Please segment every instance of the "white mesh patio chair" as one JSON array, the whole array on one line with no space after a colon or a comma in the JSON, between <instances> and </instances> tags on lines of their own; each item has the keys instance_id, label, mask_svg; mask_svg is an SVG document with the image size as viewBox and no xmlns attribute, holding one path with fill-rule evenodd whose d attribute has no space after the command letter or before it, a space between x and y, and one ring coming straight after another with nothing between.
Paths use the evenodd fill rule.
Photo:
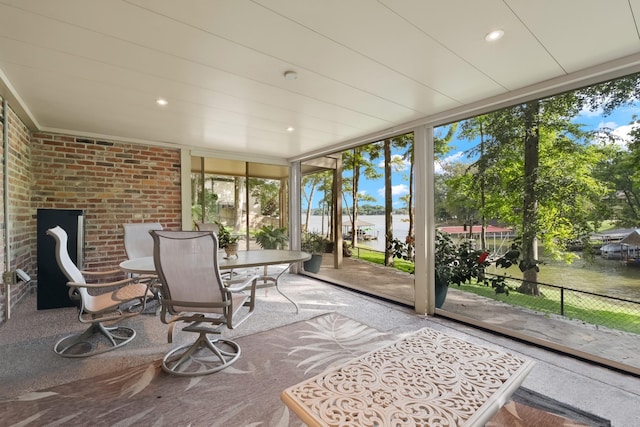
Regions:
<instances>
[{"instance_id":1,"label":"white mesh patio chair","mask_svg":"<svg viewBox=\"0 0 640 427\"><path fill-rule=\"evenodd\" d=\"M178 322L184 323L183 331L197 333L198 337L195 342L178 346L165 355L162 362L162 367L165 372L183 376L192 376L210 374L224 369L237 360L241 352L239 345L232 341L220 338L225 328L233 329L246 320L254 312L255 292L258 276L244 277L240 280L223 281L218 266L218 246L217 237L211 231L151 231L154 242L154 262L162 288L162 300L161 321L169 325L168 342L173 342L173 331Z\"/></svg>"},{"instance_id":2,"label":"white mesh patio chair","mask_svg":"<svg viewBox=\"0 0 640 427\"><path fill-rule=\"evenodd\" d=\"M124 237L124 245L126 254L128 259L132 259L153 256L153 240L149 232L152 230L162 230L163 228L160 223L123 223Z\"/></svg>"},{"instance_id":3,"label":"white mesh patio chair","mask_svg":"<svg viewBox=\"0 0 640 427\"><path fill-rule=\"evenodd\" d=\"M215 223L196 222L195 224L198 231L212 231L215 235L216 233L216 236L219 231L219 225Z\"/></svg>"},{"instance_id":4,"label":"white mesh patio chair","mask_svg":"<svg viewBox=\"0 0 640 427\"><path fill-rule=\"evenodd\" d=\"M149 232L153 230L164 230L160 223L123 223L124 237L124 245L126 254L128 259L133 259L153 256L153 240ZM149 285L156 301L159 301L161 297L156 275L147 275L141 276L132 274L131 277L137 277L138 281ZM156 313L159 309L159 304L153 304L156 308L156 310L151 309L150 313Z\"/></svg>"},{"instance_id":5,"label":"white mesh patio chair","mask_svg":"<svg viewBox=\"0 0 640 427\"><path fill-rule=\"evenodd\" d=\"M56 242L56 257L58 265L68 280L69 294L70 298L78 303L79 315L79 321L90 325L83 333L71 334L59 340L54 346L54 351L58 354L65 357L86 357L112 350L128 343L135 337L136 333L132 328L120 326L106 326L102 323L108 321L110 325L114 322L140 313L145 307L147 299L152 298L153 294L149 290L147 284L139 283L134 277L115 281L105 281L123 273L120 269L99 272L81 271L70 258L67 247L68 236L64 229L57 226L46 231ZM129 310L130 305L136 305L139 310Z\"/></svg>"},{"instance_id":6,"label":"white mesh patio chair","mask_svg":"<svg viewBox=\"0 0 640 427\"><path fill-rule=\"evenodd\" d=\"M220 230L220 226L216 223L195 222L196 228L199 231L211 231L217 236ZM220 273L225 280L230 279L239 275L247 276L253 275L255 271L253 270L241 269L243 270L232 270L234 269Z\"/></svg>"}]
</instances>

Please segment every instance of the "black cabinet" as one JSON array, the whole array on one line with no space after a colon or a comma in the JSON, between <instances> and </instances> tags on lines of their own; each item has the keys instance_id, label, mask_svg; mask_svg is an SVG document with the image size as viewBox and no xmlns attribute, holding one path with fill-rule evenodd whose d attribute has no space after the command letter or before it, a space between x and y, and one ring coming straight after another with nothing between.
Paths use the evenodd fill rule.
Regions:
<instances>
[{"instance_id":1,"label":"black cabinet","mask_svg":"<svg viewBox=\"0 0 640 427\"><path fill-rule=\"evenodd\" d=\"M70 257L78 267L82 270L84 242L84 216L82 210L49 209L37 209L37 310L74 306L75 304L69 297L67 284L68 280L58 266L55 251L56 244L55 239L47 234L48 229L59 226L65 230L68 236L68 249Z\"/></svg>"}]
</instances>

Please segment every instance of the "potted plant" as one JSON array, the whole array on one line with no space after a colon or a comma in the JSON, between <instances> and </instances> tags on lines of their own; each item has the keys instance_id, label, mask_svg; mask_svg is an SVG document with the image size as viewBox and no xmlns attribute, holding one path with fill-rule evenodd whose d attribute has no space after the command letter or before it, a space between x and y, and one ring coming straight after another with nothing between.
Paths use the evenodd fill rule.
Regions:
<instances>
[{"instance_id":1,"label":"potted plant","mask_svg":"<svg viewBox=\"0 0 640 427\"><path fill-rule=\"evenodd\" d=\"M264 249L284 249L288 241L287 228L279 228L269 225L265 225L258 230L255 235L257 244Z\"/></svg>"},{"instance_id":2,"label":"potted plant","mask_svg":"<svg viewBox=\"0 0 640 427\"><path fill-rule=\"evenodd\" d=\"M352 250L351 246L347 241L343 241L343 256L346 257L351 257L352 255Z\"/></svg>"},{"instance_id":3,"label":"potted plant","mask_svg":"<svg viewBox=\"0 0 640 427\"><path fill-rule=\"evenodd\" d=\"M496 293L509 293L504 277L497 276L489 280L485 275L486 268L492 264L506 269L512 265L517 265L521 253L516 242L505 255L493 260L489 260L489 253L485 251L474 249L473 241L466 239L456 244L449 235L436 229L435 251L434 255L435 261L435 307L440 308L444 303L448 290L449 285L454 284L458 285L469 282L473 279L495 289ZM407 254L415 252L409 246L413 245L413 239L408 237L404 243L394 238L392 242L392 249L395 257L413 261ZM522 271L522 261L520 267Z\"/></svg>"},{"instance_id":4,"label":"potted plant","mask_svg":"<svg viewBox=\"0 0 640 427\"><path fill-rule=\"evenodd\" d=\"M447 234L437 230L436 235L435 262L436 296L436 307L441 307L446 297L447 289L450 284L460 284L469 282L473 279L480 283L493 287L496 293L509 293L509 289L503 276L496 276L488 279L485 275L485 270L492 264L502 268L508 268L513 265L518 265L521 271L530 268L538 268L539 261L534 261L529 265L520 259L521 253L518 242L514 242L505 254L495 259L489 259L489 253L486 251L474 249L471 240L464 240L456 245Z\"/></svg>"},{"instance_id":5,"label":"potted plant","mask_svg":"<svg viewBox=\"0 0 640 427\"><path fill-rule=\"evenodd\" d=\"M225 227L222 223L216 221L215 223L218 225L219 229L217 233L218 242L220 248L224 249L227 256L227 258L234 256L237 256L238 247L238 243L239 237L232 235L229 229Z\"/></svg>"},{"instance_id":6,"label":"potted plant","mask_svg":"<svg viewBox=\"0 0 640 427\"><path fill-rule=\"evenodd\" d=\"M435 251L434 255L435 259L435 306L439 308L444 304L448 290L448 286L455 278L457 279L462 275L457 271L460 266L468 265L465 260L460 260L459 257L462 253L461 246L455 244L449 235L436 229L436 234ZM468 250L463 252L468 256ZM468 241L465 245L465 250L468 243ZM458 284L462 282L458 281Z\"/></svg>"},{"instance_id":7,"label":"potted plant","mask_svg":"<svg viewBox=\"0 0 640 427\"><path fill-rule=\"evenodd\" d=\"M318 273L322 263L323 253L325 252L327 240L323 236L318 233L312 232L308 232L303 235L301 246L302 250L311 254L311 258L304 262L304 269L309 272Z\"/></svg>"}]
</instances>

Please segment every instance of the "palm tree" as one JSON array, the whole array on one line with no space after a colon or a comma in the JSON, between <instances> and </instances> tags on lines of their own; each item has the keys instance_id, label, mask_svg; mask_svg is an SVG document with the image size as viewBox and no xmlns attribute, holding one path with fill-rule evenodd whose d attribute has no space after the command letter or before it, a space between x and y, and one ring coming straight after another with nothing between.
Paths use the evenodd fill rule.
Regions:
<instances>
[{"instance_id":1,"label":"palm tree","mask_svg":"<svg viewBox=\"0 0 640 427\"><path fill-rule=\"evenodd\" d=\"M352 176L343 179L344 186L343 193L350 192L352 197L352 205L350 218L351 222L352 236L352 246L356 246L357 230L358 203L365 200L374 201L373 197L359 193L359 182L361 174L368 179L379 179L381 175L376 166L372 161L379 156L379 142L353 148L342 153L342 157L343 169L352 171Z\"/></svg>"}]
</instances>

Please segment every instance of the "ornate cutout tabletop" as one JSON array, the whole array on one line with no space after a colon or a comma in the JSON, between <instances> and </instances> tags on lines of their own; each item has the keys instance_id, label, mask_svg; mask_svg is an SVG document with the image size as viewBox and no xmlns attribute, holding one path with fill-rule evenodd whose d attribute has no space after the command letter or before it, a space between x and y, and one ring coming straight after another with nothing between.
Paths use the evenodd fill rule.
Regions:
<instances>
[{"instance_id":1,"label":"ornate cutout tabletop","mask_svg":"<svg viewBox=\"0 0 640 427\"><path fill-rule=\"evenodd\" d=\"M515 355L477 345L431 329L425 328L392 344L320 374L285 390L280 397L308 426L367 426L371 427L394 426L469 426L484 425L519 386L533 366L533 362Z\"/></svg>"}]
</instances>

